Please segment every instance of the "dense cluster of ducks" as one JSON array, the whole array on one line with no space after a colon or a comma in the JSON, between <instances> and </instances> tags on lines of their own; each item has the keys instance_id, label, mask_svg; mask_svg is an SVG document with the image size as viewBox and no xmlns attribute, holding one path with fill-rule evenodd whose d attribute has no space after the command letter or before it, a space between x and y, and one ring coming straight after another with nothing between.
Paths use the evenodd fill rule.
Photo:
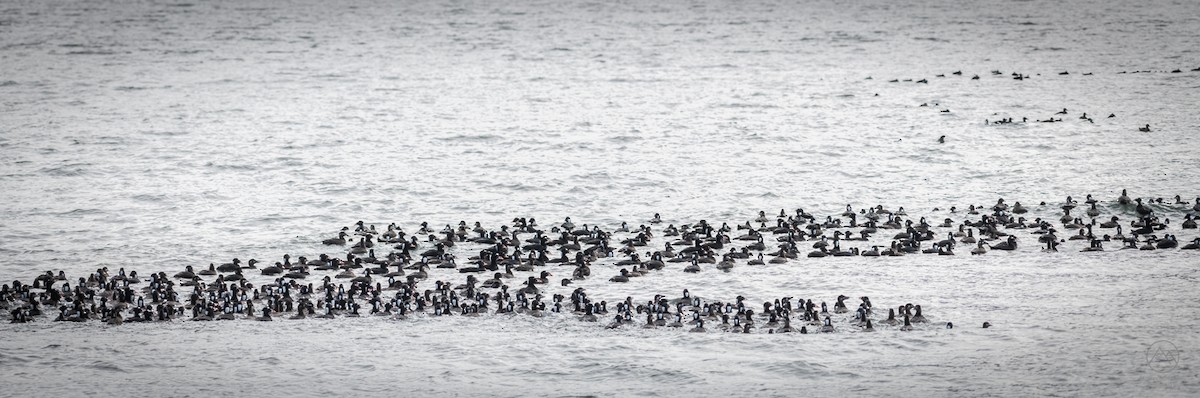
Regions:
<instances>
[{"instance_id":1,"label":"dense cluster of ducks","mask_svg":"<svg viewBox=\"0 0 1200 398\"><path fill-rule=\"evenodd\" d=\"M52 316L59 321L99 320L110 324L188 319L198 321L244 319L258 320L379 316L404 319L414 316L575 313L588 322L611 314L607 301L595 301L573 283L592 278L592 267L605 267L610 283L623 283L645 275L672 270L694 273L712 270L731 272L739 267L780 265L806 258L858 256L953 255L958 244L972 245L971 254L1018 250L1025 235L1036 239L1042 252L1054 252L1076 240L1085 241L1079 252L1102 252L1111 241L1128 250L1200 249L1200 237L1181 246L1164 211L1184 212L1179 230L1195 229L1200 197L1195 204L1181 200L1130 198L1124 190L1116 200L1105 204L1089 195L1081 203L1069 197L1060 205L1037 204L1034 211L1062 213L1057 219L1025 218L1031 209L1015 201L1011 206L1001 199L991 206L950 207L943 222L931 223L925 218L909 219L903 207L891 212L881 205L858 210L848 205L842 214L819 217L798 209L771 217L761 210L756 218L734 226L698 222L657 228L665 222L658 214L635 228L626 223L608 230L596 225L577 225L569 218L544 230L531 218L516 218L497 229L486 229L479 222L436 229L423 222L411 236L394 223L382 230L360 221L321 243L346 250L343 255L292 258L288 253L268 267L254 259L210 265L198 271L191 266L174 274L102 269L70 281L63 271L46 271L28 284L17 281L0 286L0 305L16 323ZM667 300L660 295L642 304L628 298L612 306L612 327L634 324L672 326L686 322L703 331L705 322L724 330L748 330L761 323L778 332L805 331L812 325L825 332L834 326L825 305L802 299L794 308L789 297L766 303L757 318L741 297L729 302L707 302L685 294L681 299ZM921 307L905 305L890 315L883 324L922 323ZM850 324L865 330L873 329L870 300L864 297ZM560 268L571 275L556 282L550 279ZM845 309L844 297L838 297L833 313ZM799 331L790 328L792 319L803 324ZM391 250L385 257L374 254L386 246ZM655 236L667 238L665 243L653 244ZM456 254L470 255L461 265ZM1121 215L1103 214L1114 209Z\"/></svg>"},{"instance_id":2,"label":"dense cluster of ducks","mask_svg":"<svg viewBox=\"0 0 1200 398\"><path fill-rule=\"evenodd\" d=\"M811 300L800 299L793 305L793 297L784 297L762 303L762 311L756 315L743 296L737 296L733 302L708 302L690 295L685 288L681 298L671 299L656 294L652 300L637 305L630 296L615 306L616 314L606 326L611 329L628 326L650 329L660 327L687 328L689 332L705 332L714 331L738 333L798 333L802 334L815 333L832 333L840 331L874 332L877 325L902 331L912 331L915 325L932 324L936 327L954 328L953 322L932 323L922 313L921 305L905 304L888 310L886 318L876 314L868 296L859 297L860 302L851 316L839 315L851 312L845 301L852 298L839 294L831 312L826 302L822 302L818 305ZM578 308L583 307L581 321L598 322L597 311L606 311L600 315L608 315L603 303L598 310L588 309L586 301L581 305L576 302L577 289L572 295L572 305L580 312ZM793 320L797 322L799 329L792 325ZM985 323L984 327L991 327L990 323ZM834 316L839 318L835 324Z\"/></svg>"},{"instance_id":3,"label":"dense cluster of ducks","mask_svg":"<svg viewBox=\"0 0 1200 398\"><path fill-rule=\"evenodd\" d=\"M923 315L921 305L905 304L888 310L886 318L876 315L869 298L864 296L851 316L846 302L850 297L839 294L831 311L826 302L800 299L793 305L793 297L784 297L762 303L762 312L757 313L742 295L729 302L701 300L685 289L679 298L669 299L660 294L642 304L629 297L612 305L605 301L595 301L581 288L576 288L569 294L544 295L534 282L517 290L501 284L493 293L484 292L472 277L459 287L437 280L434 289L419 290L415 280L386 287L363 280L352 280L348 287L325 278L318 288L282 278L256 288L243 280L228 285L214 284L208 289L193 288L186 298L181 296L164 273L152 274L148 281L142 281L132 272L109 276L104 268L99 270L72 288L61 273L38 276L30 286L19 282L0 287L0 295L11 308L12 323L30 322L44 315L42 307L57 307L54 321L83 322L94 319L114 326L128 322L160 322L182 319L194 321L243 320L272 321L278 317L289 319L331 319L339 317L382 317L398 320L420 317L501 315L572 316L583 322L599 322L612 316L606 327L685 328L691 332L722 331L740 333L807 333L848 331L874 332L877 326L906 332L923 323L953 329L951 322L933 324Z\"/></svg>"}]
</instances>

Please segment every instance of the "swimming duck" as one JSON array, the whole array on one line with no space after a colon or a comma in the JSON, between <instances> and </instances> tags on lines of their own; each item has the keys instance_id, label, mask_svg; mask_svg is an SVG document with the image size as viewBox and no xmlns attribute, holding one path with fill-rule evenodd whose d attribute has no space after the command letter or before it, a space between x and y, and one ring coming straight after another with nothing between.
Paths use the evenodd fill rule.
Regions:
<instances>
[{"instance_id":1,"label":"swimming duck","mask_svg":"<svg viewBox=\"0 0 1200 398\"><path fill-rule=\"evenodd\" d=\"M1155 244L1157 240L1153 235L1146 239L1143 245L1139 247L1139 250L1145 251L1152 250L1156 250L1157 246ZM1134 242L1136 244L1136 237Z\"/></svg>"},{"instance_id":2,"label":"swimming duck","mask_svg":"<svg viewBox=\"0 0 1200 398\"><path fill-rule=\"evenodd\" d=\"M976 243L977 241L976 237L974 237L973 232L974 229L966 229L967 236L963 237L958 241L965 244L969 244Z\"/></svg>"},{"instance_id":3,"label":"swimming duck","mask_svg":"<svg viewBox=\"0 0 1200 398\"><path fill-rule=\"evenodd\" d=\"M987 250L988 250L986 246L984 241L979 241L974 249L971 250L971 254L974 255L981 255L986 254Z\"/></svg>"},{"instance_id":4,"label":"swimming duck","mask_svg":"<svg viewBox=\"0 0 1200 398\"><path fill-rule=\"evenodd\" d=\"M734 265L734 261L728 256L724 256L722 261L716 265L716 269L724 271L729 272L733 269Z\"/></svg>"},{"instance_id":5,"label":"swimming duck","mask_svg":"<svg viewBox=\"0 0 1200 398\"><path fill-rule=\"evenodd\" d=\"M1154 212L1148 206L1144 205L1141 198L1135 199L1136 205L1135 211L1142 216L1149 216Z\"/></svg>"},{"instance_id":6,"label":"swimming duck","mask_svg":"<svg viewBox=\"0 0 1200 398\"><path fill-rule=\"evenodd\" d=\"M1116 228L1120 226L1119 221L1118 223L1119 218L1116 216L1112 216L1109 221L1103 222L1098 225L1102 228Z\"/></svg>"},{"instance_id":7,"label":"swimming duck","mask_svg":"<svg viewBox=\"0 0 1200 398\"><path fill-rule=\"evenodd\" d=\"M198 275L205 276L212 276L217 275L217 271L215 267L211 262L209 268L198 272Z\"/></svg>"},{"instance_id":8,"label":"swimming duck","mask_svg":"<svg viewBox=\"0 0 1200 398\"><path fill-rule=\"evenodd\" d=\"M277 275L283 273L282 263L276 262L275 265L264 267L261 271L261 275Z\"/></svg>"},{"instance_id":9,"label":"swimming duck","mask_svg":"<svg viewBox=\"0 0 1200 398\"><path fill-rule=\"evenodd\" d=\"M572 273L572 279L577 280L581 280L585 279L590 276L590 268L583 260L579 260L575 268Z\"/></svg>"},{"instance_id":10,"label":"swimming duck","mask_svg":"<svg viewBox=\"0 0 1200 398\"><path fill-rule=\"evenodd\" d=\"M771 220L765 215L765 211L760 210L757 219L756 217L753 221L757 222L761 222L763 223L768 222Z\"/></svg>"},{"instance_id":11,"label":"swimming duck","mask_svg":"<svg viewBox=\"0 0 1200 398\"><path fill-rule=\"evenodd\" d=\"M1180 248L1183 250L1195 250L1200 249L1200 237L1194 239L1191 243Z\"/></svg>"},{"instance_id":12,"label":"swimming duck","mask_svg":"<svg viewBox=\"0 0 1200 398\"><path fill-rule=\"evenodd\" d=\"M837 301L834 306L834 313L845 313L849 312L844 300L850 297L842 295L837 296Z\"/></svg>"},{"instance_id":13,"label":"swimming duck","mask_svg":"<svg viewBox=\"0 0 1200 398\"><path fill-rule=\"evenodd\" d=\"M1118 203L1122 205L1128 205L1132 203L1132 201L1128 195L1127 194L1127 190L1123 188L1121 194L1118 198Z\"/></svg>"},{"instance_id":14,"label":"swimming duck","mask_svg":"<svg viewBox=\"0 0 1200 398\"><path fill-rule=\"evenodd\" d=\"M814 250L808 253L807 257L814 258L819 258L826 257L828 254L825 248L821 247L820 249L816 250ZM771 261L774 262L774 260Z\"/></svg>"},{"instance_id":15,"label":"swimming duck","mask_svg":"<svg viewBox=\"0 0 1200 398\"><path fill-rule=\"evenodd\" d=\"M783 326L775 330L775 332L780 333L790 333L796 331L790 324L790 318L785 314L783 317Z\"/></svg>"},{"instance_id":16,"label":"swimming duck","mask_svg":"<svg viewBox=\"0 0 1200 398\"><path fill-rule=\"evenodd\" d=\"M185 270L174 275L175 278L184 279L195 279L198 277L193 271L193 267L189 265L185 267Z\"/></svg>"},{"instance_id":17,"label":"swimming duck","mask_svg":"<svg viewBox=\"0 0 1200 398\"><path fill-rule=\"evenodd\" d=\"M1197 229L1197 223L1194 217L1190 215L1185 215L1185 219L1180 227L1183 229Z\"/></svg>"},{"instance_id":18,"label":"swimming duck","mask_svg":"<svg viewBox=\"0 0 1200 398\"><path fill-rule=\"evenodd\" d=\"M272 321L271 313L271 309L268 307L264 307L262 310L262 316L255 318L258 321Z\"/></svg>"},{"instance_id":19,"label":"swimming duck","mask_svg":"<svg viewBox=\"0 0 1200 398\"><path fill-rule=\"evenodd\" d=\"M1005 241L995 245L990 245L990 249L997 250L1002 250L1011 251L1017 249L1017 238L1010 235Z\"/></svg>"},{"instance_id":20,"label":"swimming duck","mask_svg":"<svg viewBox=\"0 0 1200 398\"><path fill-rule=\"evenodd\" d=\"M682 317L682 313L676 313L675 321L667 324L666 326L669 327L675 328L679 328L683 326Z\"/></svg>"},{"instance_id":21,"label":"swimming duck","mask_svg":"<svg viewBox=\"0 0 1200 398\"><path fill-rule=\"evenodd\" d=\"M629 270L622 268L619 275L613 277L608 281L613 282L623 283L629 281Z\"/></svg>"},{"instance_id":22,"label":"swimming duck","mask_svg":"<svg viewBox=\"0 0 1200 398\"><path fill-rule=\"evenodd\" d=\"M294 279L305 279L309 272L306 267L294 267L290 270L284 276L285 278Z\"/></svg>"},{"instance_id":23,"label":"swimming duck","mask_svg":"<svg viewBox=\"0 0 1200 398\"><path fill-rule=\"evenodd\" d=\"M368 284L372 283L372 279L370 275L372 274L372 269L365 269L364 274L365 275L352 278L350 282L353 283Z\"/></svg>"},{"instance_id":24,"label":"swimming duck","mask_svg":"<svg viewBox=\"0 0 1200 398\"><path fill-rule=\"evenodd\" d=\"M831 322L831 318L827 316L824 320L824 323L820 331L823 333L831 333L835 331L835 330Z\"/></svg>"},{"instance_id":25,"label":"swimming duck","mask_svg":"<svg viewBox=\"0 0 1200 398\"><path fill-rule=\"evenodd\" d=\"M525 284L525 287L520 290L520 292L529 295L535 295L539 293L539 289L537 287L537 277L529 276Z\"/></svg>"},{"instance_id":26,"label":"swimming duck","mask_svg":"<svg viewBox=\"0 0 1200 398\"><path fill-rule=\"evenodd\" d=\"M759 252L756 259L752 259L748 261L747 265L764 265L765 263L763 259L763 254Z\"/></svg>"},{"instance_id":27,"label":"swimming duck","mask_svg":"<svg viewBox=\"0 0 1200 398\"><path fill-rule=\"evenodd\" d=\"M425 280L428 276L428 266L424 264L420 264L417 269L407 277L412 280Z\"/></svg>"},{"instance_id":28,"label":"swimming duck","mask_svg":"<svg viewBox=\"0 0 1200 398\"><path fill-rule=\"evenodd\" d=\"M917 305L914 307L915 313L912 317L912 323L924 323L929 321L922 315L922 310L921 305Z\"/></svg>"},{"instance_id":29,"label":"swimming duck","mask_svg":"<svg viewBox=\"0 0 1200 398\"><path fill-rule=\"evenodd\" d=\"M1045 240L1046 246L1041 250L1044 252L1057 252L1057 247L1059 243L1058 239L1051 234L1046 236L1050 238Z\"/></svg>"},{"instance_id":30,"label":"swimming duck","mask_svg":"<svg viewBox=\"0 0 1200 398\"><path fill-rule=\"evenodd\" d=\"M338 233L340 234L336 237L323 240L322 243L326 245L345 245L347 241L346 240L347 234L344 230Z\"/></svg>"},{"instance_id":31,"label":"swimming duck","mask_svg":"<svg viewBox=\"0 0 1200 398\"><path fill-rule=\"evenodd\" d=\"M899 322L895 317L895 309L889 309L888 318L880 323L893 326L899 324Z\"/></svg>"},{"instance_id":32,"label":"swimming duck","mask_svg":"<svg viewBox=\"0 0 1200 398\"><path fill-rule=\"evenodd\" d=\"M231 273L236 271L240 269L240 265L241 261L237 258L235 258L229 263L225 263L219 266L217 266L216 271L224 273Z\"/></svg>"},{"instance_id":33,"label":"swimming duck","mask_svg":"<svg viewBox=\"0 0 1200 398\"><path fill-rule=\"evenodd\" d=\"M1157 249L1168 249L1177 247L1178 243L1174 236L1170 234L1165 234L1163 239L1158 241L1155 245Z\"/></svg>"},{"instance_id":34,"label":"swimming duck","mask_svg":"<svg viewBox=\"0 0 1200 398\"><path fill-rule=\"evenodd\" d=\"M615 319L607 325L606 326L607 329L614 329L620 327L623 323L623 319L621 315L617 315L613 318Z\"/></svg>"}]
</instances>

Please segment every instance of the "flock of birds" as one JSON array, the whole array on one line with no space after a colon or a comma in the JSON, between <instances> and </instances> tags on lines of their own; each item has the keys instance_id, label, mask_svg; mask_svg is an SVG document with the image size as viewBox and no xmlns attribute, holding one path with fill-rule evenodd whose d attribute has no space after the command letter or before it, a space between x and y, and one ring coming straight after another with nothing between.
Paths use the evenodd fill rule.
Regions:
<instances>
[{"instance_id":1,"label":"flock of birds","mask_svg":"<svg viewBox=\"0 0 1200 398\"><path fill-rule=\"evenodd\" d=\"M1103 252L1107 243L1134 250L1199 249L1200 237L1181 247L1164 212L1184 212L1179 230L1195 229L1200 197L1193 205L1177 195L1174 200L1130 198L1125 191L1104 209L1135 215L1129 221L1103 212L1101 203L1090 195L1081 203L1068 196L1057 219L1024 218L1030 210L1018 202L947 209L952 217L932 225L926 218L910 219L902 207L892 212L881 205L856 211L849 204L841 215L818 217L799 209L771 217L761 210L754 220L732 226L700 222L657 229L664 222L658 214L637 228L624 223L612 229L576 224L569 219L543 230L533 218L519 218L494 230L477 223L435 229L424 223L410 235L393 222L382 231L361 221L322 243L344 249L345 255L292 258L288 253L268 267L254 259L209 266L198 271L191 266L172 275L160 271L144 277L135 271L101 269L72 281L62 272L45 271L28 284L18 281L0 286L0 307L8 311L14 324L52 317L55 321L148 322L187 319L195 321L247 319L261 320L378 316L396 319L452 315L472 317L485 314L572 315L590 323L611 319L607 326L676 327L698 332L713 330L747 333L810 332L873 331L877 326L910 330L921 323L951 328L953 323L930 323L919 306L909 303L890 308L885 319L864 296L853 311L845 301L852 298L839 294L832 309L820 300L781 297L763 303L761 313L742 296L726 301L700 299L686 291L676 299L659 294L642 303L628 297L613 304L590 297L582 287L569 288L572 283L592 278L592 267L605 267L613 284L660 272L732 272L738 267L779 265L810 258L855 256L954 255L958 245L970 245L972 255L1018 250L1023 239L1036 239L1041 252L1055 252L1071 241L1083 241L1079 252ZM570 277L553 283L551 269L569 269ZM376 257L376 249L391 248L385 257ZM473 254L460 264L457 253ZM1043 211L1051 207L1044 202L1036 206ZM657 235L667 241L651 243Z\"/></svg>"},{"instance_id":2,"label":"flock of birds","mask_svg":"<svg viewBox=\"0 0 1200 398\"><path fill-rule=\"evenodd\" d=\"M984 119L984 125L1002 125L1028 123L1029 119L1023 116L1019 122L1010 116L996 120ZM1015 72L1007 74L998 70L993 70L989 73L994 77L1011 77L1011 79L1021 81L1032 78L1031 75ZM1064 121L1062 117L1069 114L1068 109L1064 109L1044 119L1034 120L1040 123L1055 123ZM905 79L889 79L888 83L910 82L920 84L928 84L930 80L926 78L918 79L907 78ZM1076 119L1090 123L1095 123L1093 118L1084 112ZM1152 130L1149 124L1136 128L1141 132L1151 132ZM1125 71L1119 72L1119 74L1132 73L1149 73L1154 71L1146 70L1129 72ZM941 104L923 103L918 107L937 107ZM950 76L964 76L962 71L951 72ZM970 80L980 80L979 74L973 74ZM1183 73L1182 69L1174 69L1168 73ZM1070 71L1061 71L1057 75L1070 75ZM1109 113L1107 119L1116 118L1116 113ZM937 74L935 78L946 78L947 74ZM939 144L945 142L945 136L941 136L938 140ZM950 109L940 109L940 113L950 113ZM1092 72L1084 72L1082 76L1092 76ZM1189 70L1193 72L1200 71L1200 67ZM874 80L869 75L865 80Z\"/></svg>"}]
</instances>

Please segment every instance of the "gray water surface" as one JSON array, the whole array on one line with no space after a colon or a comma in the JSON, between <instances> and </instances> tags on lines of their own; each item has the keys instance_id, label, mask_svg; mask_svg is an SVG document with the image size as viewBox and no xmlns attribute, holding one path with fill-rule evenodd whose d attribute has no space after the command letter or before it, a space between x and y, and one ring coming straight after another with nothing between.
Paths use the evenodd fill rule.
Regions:
<instances>
[{"instance_id":1,"label":"gray water surface","mask_svg":"<svg viewBox=\"0 0 1200 398\"><path fill-rule=\"evenodd\" d=\"M415 230L422 220L438 227L464 220L495 228L515 217L535 217L546 227L565 218L613 229L623 221L638 225L659 212L669 223L745 222L763 211L801 208L822 216L879 204L940 221L950 206L989 205L1000 197L1036 206L1034 215L1057 220L1056 203L1090 194L1105 201L1105 215L1133 216L1113 202L1122 188L1146 197L1200 197L1199 114L1200 3L1070 1L918 2L913 1L717 2L321 2L7 1L0 5L0 204L0 281L28 280L48 269L79 277L101 267L173 272L236 257L275 261L283 255L345 254L319 243L357 220ZM105 325L40 322L0 326L1 396L41 393L178 396L319 394L418 395L757 395L1197 396L1197 256L1185 251L1079 253L1077 244L1054 254L1030 250L981 256L801 259L785 265L685 274L673 268L620 285L604 282L618 268L601 263L580 286L608 302L691 292L727 302L740 293L755 303L787 295L833 301L837 295L868 296L879 306L922 303L930 319L960 327L825 335L691 334L675 330L607 329L568 316L333 320ZM1177 364L1164 368L1146 360L1159 340L1176 346ZM1187 207L1159 206L1177 227ZM1030 123L984 125L1007 116ZM1197 235L1176 229L1182 242Z\"/></svg>"}]
</instances>

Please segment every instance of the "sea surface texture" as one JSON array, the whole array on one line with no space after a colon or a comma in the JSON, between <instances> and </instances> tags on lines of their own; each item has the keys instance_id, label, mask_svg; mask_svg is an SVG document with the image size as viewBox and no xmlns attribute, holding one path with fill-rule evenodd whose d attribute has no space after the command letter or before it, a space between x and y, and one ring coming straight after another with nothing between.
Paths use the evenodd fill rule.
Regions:
<instances>
[{"instance_id":1,"label":"sea surface texture","mask_svg":"<svg viewBox=\"0 0 1200 398\"><path fill-rule=\"evenodd\" d=\"M101 267L169 273L237 258L279 262L284 254L345 256L345 249L320 244L357 220L383 228L393 221L411 233L424 221L437 229L466 220L494 230L518 217L533 217L547 229L565 219L611 230L625 221L636 227L660 212L665 224L736 223L801 208L822 218L881 204L915 218L967 220L966 207L1020 201L1037 217L1058 221L1065 196L1098 198L1103 216L1136 217L1116 196L1168 198L1154 208L1184 243L1198 234L1177 228L1192 206L1172 205L1174 194L1194 203L1200 187L1200 1L729 1L509 2L487 1L3 1L0 6L0 281L29 280L49 269L77 279ZM1040 252L1035 237L1023 236L1023 251L951 256L831 257L687 274L679 264L620 285L606 281L620 270L612 257L592 265L593 278L558 287L571 268L552 266L551 295L583 286L596 300L645 302L657 294L678 298L684 288L705 299L728 301L741 294L753 305L788 295L833 303L837 295L868 296L881 308L921 303L932 324L863 334L842 324L834 334L739 334L631 327L611 330L568 314L423 317L401 321L373 317L271 322L57 323L0 324L0 395L127 396L437 395L500 396L882 396L1200 396L1200 253L1182 250L1078 252L1084 243L1067 241L1056 254ZM462 283L462 274L434 270L432 278ZM460 264L484 246L460 245ZM272 279L248 274L254 284Z\"/></svg>"}]
</instances>

